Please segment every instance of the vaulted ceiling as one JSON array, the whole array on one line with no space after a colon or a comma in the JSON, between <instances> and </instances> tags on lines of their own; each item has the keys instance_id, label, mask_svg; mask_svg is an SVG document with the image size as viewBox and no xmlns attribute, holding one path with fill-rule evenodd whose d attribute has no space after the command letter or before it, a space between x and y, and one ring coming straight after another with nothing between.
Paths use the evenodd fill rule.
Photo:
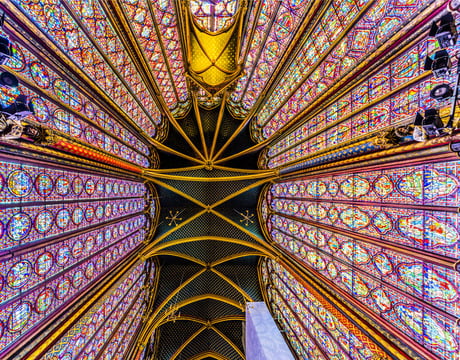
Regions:
<instances>
[{"instance_id":1,"label":"vaulted ceiling","mask_svg":"<svg viewBox=\"0 0 460 360\"><path fill-rule=\"evenodd\" d=\"M252 146L248 132L243 131L221 156L229 156L243 152L239 157L219 164L196 165L190 160L181 158L164 151L159 151L161 168L146 171L146 175L155 186L161 208L156 233L145 254L148 258L154 256L160 266L159 279L153 314L150 319L151 333L155 327L155 359L189 359L206 354L211 358L244 359L243 336L244 309L246 301L262 301L257 272L258 258L271 254L258 224L257 209L258 195L262 186L277 176L271 171L257 170L257 152L244 153L245 148ZM198 127L198 117L206 120L204 135L206 145L210 150L220 112L224 113L221 120L221 131L216 136L216 151L220 150L239 124L222 106L214 110L198 109L199 113L192 113L180 123L198 149L201 145L199 131L194 131L193 127ZM186 141L173 129L164 144L185 154L192 154Z\"/></svg>"},{"instance_id":2,"label":"vaulted ceiling","mask_svg":"<svg viewBox=\"0 0 460 360\"><path fill-rule=\"evenodd\" d=\"M36 52L83 89L86 95L112 114L149 147L151 168L142 170L143 177L156 194L159 206L156 213L156 222L143 257L154 259L159 267L153 310L139 339L154 359L243 359L243 312L246 301L262 301L257 270L259 257L277 255L262 233L257 214L259 192L263 186L278 177L277 171L258 169L260 151L291 124L308 113L312 106L317 110L326 96L337 97L341 94L335 92L336 81L375 47L372 38L384 41L410 21L413 13L422 19L438 2L414 1L392 6L392 13L387 13L385 1L343 0L157 0L71 0L34 2L14 0L2 5L11 20L6 26L16 42L35 36ZM362 15L369 11L371 21L388 21L390 31L375 35L369 23L355 29ZM39 27L44 34L35 35L34 26Z\"/></svg>"},{"instance_id":3,"label":"vaulted ceiling","mask_svg":"<svg viewBox=\"0 0 460 360\"><path fill-rule=\"evenodd\" d=\"M145 171L144 175L156 187L160 208L156 232L145 253L145 258L155 258L160 268L154 309L140 338L149 349L153 343L151 354L155 359L244 359L243 334L244 309L246 301L263 301L256 267L261 256L273 256L274 251L264 238L258 222L257 207L260 188L277 177L276 171L258 170L259 153L264 144L258 144L253 140L249 129L250 111L261 89L255 88L250 79L268 82L267 66L277 64L271 60L290 44L285 38L292 39L302 16L312 6L308 1L270 2L222 1L174 2L179 40L184 61L183 67L187 80L187 99L181 103L171 99L162 105L165 117L169 122L169 130L158 151L158 168ZM141 12L140 2L136 2L137 9L131 8L134 24L123 24L120 8L107 2L121 25L120 31L127 33L132 42L137 37L137 43L129 46L142 48L141 32L132 37L127 25L135 29L136 14L144 19L159 11L151 4ZM257 45L270 44L266 50L257 54ZM170 78L180 82L171 71ZM170 60L170 71L176 65ZM149 72L147 63L142 71ZM259 25L254 21L254 17L259 17ZM124 4L126 10L133 6ZM167 39L163 44L169 47ZM252 49L247 44L252 41Z\"/></svg>"}]
</instances>

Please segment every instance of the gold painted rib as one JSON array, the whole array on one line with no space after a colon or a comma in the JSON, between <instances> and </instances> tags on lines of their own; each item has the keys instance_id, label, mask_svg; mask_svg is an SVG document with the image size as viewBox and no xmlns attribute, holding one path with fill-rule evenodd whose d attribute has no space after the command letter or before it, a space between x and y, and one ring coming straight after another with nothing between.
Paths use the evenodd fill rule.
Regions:
<instances>
[{"instance_id":1,"label":"gold painted rib","mask_svg":"<svg viewBox=\"0 0 460 360\"><path fill-rule=\"evenodd\" d=\"M228 96L228 92L229 91L225 90L221 101L221 105L218 116L215 130L210 152L208 160L212 161L213 156L215 149L218 137L218 136L222 122L225 109L225 104Z\"/></svg>"},{"instance_id":2,"label":"gold painted rib","mask_svg":"<svg viewBox=\"0 0 460 360\"><path fill-rule=\"evenodd\" d=\"M193 107L195 114L196 120L198 127L203 150L206 161L209 161L209 154L208 150L204 133L203 126L201 118L200 110L198 106L198 101L195 93L193 93L192 97Z\"/></svg>"},{"instance_id":3,"label":"gold painted rib","mask_svg":"<svg viewBox=\"0 0 460 360\"><path fill-rule=\"evenodd\" d=\"M210 321L206 319L199 318L187 315L180 315L182 316L176 318L175 321L189 321L198 323L203 325L208 323L208 322L212 325L219 323L231 321L243 321L245 320L245 316L235 315L229 315L214 319ZM161 325L165 324L169 322L174 320L168 320L163 322L162 321Z\"/></svg>"},{"instance_id":4,"label":"gold painted rib","mask_svg":"<svg viewBox=\"0 0 460 360\"><path fill-rule=\"evenodd\" d=\"M235 192L220 200L216 202L211 205L211 208L214 208L226 202L231 199L236 197L246 192L251 189L259 186L276 179L279 177L277 176L272 176L267 178L266 178L254 183L247 186ZM269 174L272 175L274 174Z\"/></svg>"},{"instance_id":5,"label":"gold painted rib","mask_svg":"<svg viewBox=\"0 0 460 360\"><path fill-rule=\"evenodd\" d=\"M216 352L212 351L207 351L193 356L187 360L201 360L209 357L218 360L231 360L226 357Z\"/></svg>"},{"instance_id":6,"label":"gold painted rib","mask_svg":"<svg viewBox=\"0 0 460 360\"><path fill-rule=\"evenodd\" d=\"M181 168L154 169L147 169L154 174L158 173L163 174L171 173L175 173L191 171L200 170L205 168L205 165L196 165L194 166L189 166ZM266 170L237 168L228 167L219 165L214 165L213 168L218 170L248 174L265 173L268 171Z\"/></svg>"},{"instance_id":7,"label":"gold painted rib","mask_svg":"<svg viewBox=\"0 0 460 360\"><path fill-rule=\"evenodd\" d=\"M163 256L161 255L173 256L185 259L195 263L204 267L206 267L206 262L189 255L173 251L161 251L157 253L156 256Z\"/></svg>"},{"instance_id":8,"label":"gold painted rib","mask_svg":"<svg viewBox=\"0 0 460 360\"><path fill-rule=\"evenodd\" d=\"M156 140L150 138L150 143L158 149L169 153L177 156L191 161L197 163L204 164L204 160L202 158L201 160L195 157L190 156L182 153L167 146Z\"/></svg>"},{"instance_id":9,"label":"gold painted rib","mask_svg":"<svg viewBox=\"0 0 460 360\"><path fill-rule=\"evenodd\" d=\"M231 225L235 227L249 236L255 240L265 248L272 250L272 246L264 239L256 235L247 229L223 215L216 211L212 210L212 213L224 220Z\"/></svg>"},{"instance_id":10,"label":"gold painted rib","mask_svg":"<svg viewBox=\"0 0 460 360\"><path fill-rule=\"evenodd\" d=\"M181 191L170 185L158 180L157 179L153 177L149 177L149 180L161 187L165 188L196 204L200 206L201 207L205 208L208 206L207 205L187 194ZM144 174L148 173L148 170L145 170ZM162 177L168 179L172 179L169 177Z\"/></svg>"},{"instance_id":11,"label":"gold painted rib","mask_svg":"<svg viewBox=\"0 0 460 360\"><path fill-rule=\"evenodd\" d=\"M214 331L223 339L237 352L240 357L244 359L245 357L244 355L238 347L224 334L218 329L216 327L212 326L210 328Z\"/></svg>"},{"instance_id":12,"label":"gold painted rib","mask_svg":"<svg viewBox=\"0 0 460 360\"><path fill-rule=\"evenodd\" d=\"M231 260L243 257L252 256L265 256L265 254L258 252L251 252L247 251L249 252L244 252L230 255L226 257L219 259L211 263L210 266L213 267Z\"/></svg>"},{"instance_id":13,"label":"gold painted rib","mask_svg":"<svg viewBox=\"0 0 460 360\"><path fill-rule=\"evenodd\" d=\"M205 268L203 268L189 278L187 279L168 295L157 308L149 317L153 319L157 317L168 303L168 302L172 300L175 295L176 295L191 282L208 270Z\"/></svg>"},{"instance_id":14,"label":"gold painted rib","mask_svg":"<svg viewBox=\"0 0 460 360\"><path fill-rule=\"evenodd\" d=\"M170 113L168 116L169 123L170 122L184 139L194 151L203 162L206 162L206 157L202 154L191 140L177 121Z\"/></svg>"},{"instance_id":15,"label":"gold painted rib","mask_svg":"<svg viewBox=\"0 0 460 360\"><path fill-rule=\"evenodd\" d=\"M162 169L148 169L149 171L150 172L154 174L158 173L163 174L179 172L183 172L199 170L203 169L206 166L202 165L195 165L197 166L192 166L181 168L172 168Z\"/></svg>"},{"instance_id":16,"label":"gold painted rib","mask_svg":"<svg viewBox=\"0 0 460 360\"><path fill-rule=\"evenodd\" d=\"M197 237L192 237L179 239L167 242L159 245L151 246L143 252L143 257L147 258L152 257L157 255L157 253L169 247L181 244L185 244L190 242L205 241L219 241L229 243L233 243L251 248L255 250L259 251L267 257L274 258L276 253L267 247L256 244L248 241L232 238L212 236L199 236Z\"/></svg>"},{"instance_id":17,"label":"gold painted rib","mask_svg":"<svg viewBox=\"0 0 460 360\"><path fill-rule=\"evenodd\" d=\"M253 251L247 251L249 252L244 252L231 255L217 260L211 263L209 267L214 267L218 265L238 258L250 256L267 256L261 252ZM207 263L201 260L189 255L173 251L164 250L159 252L154 255L156 256L160 256L164 255L173 256L185 259L195 263L204 267L206 267Z\"/></svg>"},{"instance_id":18,"label":"gold painted rib","mask_svg":"<svg viewBox=\"0 0 460 360\"><path fill-rule=\"evenodd\" d=\"M153 248L160 242L167 237L187 224L191 222L202 215L208 211L206 210L199 211L200 212L185 220L177 226L173 228L169 231L159 236L153 241L143 250L143 254L144 254L149 251ZM169 245L172 242L168 242Z\"/></svg>"},{"instance_id":19,"label":"gold painted rib","mask_svg":"<svg viewBox=\"0 0 460 360\"><path fill-rule=\"evenodd\" d=\"M253 116L260 108L268 98L266 94L271 91L272 83L275 81L279 81L278 77L279 77L284 67L282 67L275 70L271 77L273 80L269 80L264 90L260 93L256 102L249 113L243 120L236 130L223 146L217 155L213 159L214 162L248 124ZM310 33L312 32L316 25L320 22L322 15L327 9L332 0L326 0L326 4L322 4L325 0L317 0L315 4L310 7L309 14L305 15L305 19L315 17L315 11L321 6L323 6L320 13L315 22L311 27ZM301 36L310 23L308 20L305 25L301 25L298 32L285 52L279 64L285 64L286 60L291 54ZM308 36L303 38L307 40Z\"/></svg>"},{"instance_id":20,"label":"gold painted rib","mask_svg":"<svg viewBox=\"0 0 460 360\"><path fill-rule=\"evenodd\" d=\"M206 326L203 326L194 333L175 351L170 360L174 360L184 349L185 347L207 328Z\"/></svg>"},{"instance_id":21,"label":"gold painted rib","mask_svg":"<svg viewBox=\"0 0 460 360\"><path fill-rule=\"evenodd\" d=\"M143 171L144 177L156 179L156 178L163 179L183 181L208 182L219 182L238 181L256 179L272 176L277 172L273 170L268 170L244 175L223 177L199 177L191 176L175 175L154 171L149 170L151 169L147 169Z\"/></svg>"},{"instance_id":22,"label":"gold painted rib","mask_svg":"<svg viewBox=\"0 0 460 360\"><path fill-rule=\"evenodd\" d=\"M245 320L245 316L243 315L227 315L216 319L213 319L211 322L212 325L223 322L232 321L240 321Z\"/></svg>"},{"instance_id":23,"label":"gold painted rib","mask_svg":"<svg viewBox=\"0 0 460 360\"><path fill-rule=\"evenodd\" d=\"M213 165L213 168L217 170L220 170L232 172L247 173L247 174L258 173L266 172L268 170L262 169L254 169L234 168L225 166L217 165Z\"/></svg>"},{"instance_id":24,"label":"gold painted rib","mask_svg":"<svg viewBox=\"0 0 460 360\"><path fill-rule=\"evenodd\" d=\"M265 147L265 145L269 143L271 140L271 138L269 138L244 150L232 155L228 156L228 157L217 160L218 158L222 153L224 149L224 147L222 147L218 154L216 154L213 160L214 163L217 164L225 162L236 158L259 150ZM236 132L232 134L232 135L229 139L229 141L233 141L233 140L236 136Z\"/></svg>"},{"instance_id":25,"label":"gold painted rib","mask_svg":"<svg viewBox=\"0 0 460 360\"><path fill-rule=\"evenodd\" d=\"M208 293L188 298L178 303L174 309L170 309L165 312L159 317L155 319L151 317L148 322L142 330L139 336L139 344L145 347L147 343L151 333L158 327L161 322L175 311L187 305L203 300L210 299L223 302L233 306L243 312L246 310L243 305L229 298L222 296Z\"/></svg>"},{"instance_id":26,"label":"gold painted rib","mask_svg":"<svg viewBox=\"0 0 460 360\"><path fill-rule=\"evenodd\" d=\"M192 316L186 315L182 315L181 313L181 315L174 319L167 319L160 324L160 326L172 321L189 321L198 323L203 325L206 324L207 320L200 318Z\"/></svg>"},{"instance_id":27,"label":"gold painted rib","mask_svg":"<svg viewBox=\"0 0 460 360\"><path fill-rule=\"evenodd\" d=\"M264 239L254 234L249 230L243 227L229 218L219 212L215 210L211 209L212 213L228 223L243 232L249 236L253 239L265 246L268 244Z\"/></svg>"},{"instance_id":28,"label":"gold painted rib","mask_svg":"<svg viewBox=\"0 0 460 360\"><path fill-rule=\"evenodd\" d=\"M211 271L213 272L221 278L228 283L240 293L246 300L247 301L253 301L252 297L246 292L238 285L235 283L229 278L219 271L211 267L210 270Z\"/></svg>"}]
</instances>

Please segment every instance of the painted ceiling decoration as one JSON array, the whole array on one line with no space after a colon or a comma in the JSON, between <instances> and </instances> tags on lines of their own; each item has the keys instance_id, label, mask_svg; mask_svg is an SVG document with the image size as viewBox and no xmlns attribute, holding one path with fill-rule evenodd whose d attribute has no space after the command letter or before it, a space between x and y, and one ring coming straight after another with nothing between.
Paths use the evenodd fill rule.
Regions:
<instances>
[{"instance_id":1,"label":"painted ceiling decoration","mask_svg":"<svg viewBox=\"0 0 460 360\"><path fill-rule=\"evenodd\" d=\"M228 86L240 75L242 68L238 60L243 19L245 7L240 5L237 1L226 4L223 2L214 4L211 0L210 4L205 2L191 1L190 8L183 11L190 15L186 17L187 49L187 61L190 78L213 96Z\"/></svg>"},{"instance_id":2,"label":"painted ceiling decoration","mask_svg":"<svg viewBox=\"0 0 460 360\"><path fill-rule=\"evenodd\" d=\"M265 301L296 359L424 360L460 360L460 160L459 112L456 106L460 19L456 0L12 0L0 3L0 358L11 360L150 360L245 360L244 316L247 302Z\"/></svg>"}]
</instances>

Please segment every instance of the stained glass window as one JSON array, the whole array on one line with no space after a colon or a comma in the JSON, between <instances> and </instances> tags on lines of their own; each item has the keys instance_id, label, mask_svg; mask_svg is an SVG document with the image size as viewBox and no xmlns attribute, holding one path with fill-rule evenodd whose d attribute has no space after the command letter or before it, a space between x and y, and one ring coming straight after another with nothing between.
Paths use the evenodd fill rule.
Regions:
<instances>
[{"instance_id":1,"label":"stained glass window","mask_svg":"<svg viewBox=\"0 0 460 360\"><path fill-rule=\"evenodd\" d=\"M47 321L52 315L58 313L80 294L94 286L99 280L131 253L137 250L144 240L149 222L144 213L146 202L146 187L139 182L60 167L52 167L39 164L2 160L0 166L0 196L2 203L0 214L0 323L4 330L0 334L0 344L1 352L9 351L13 344ZM129 329L127 325L120 329L120 336L124 336ZM133 308L134 313L142 310L137 303ZM133 326L138 324L130 313Z\"/></svg>"},{"instance_id":2,"label":"stained glass window","mask_svg":"<svg viewBox=\"0 0 460 360\"><path fill-rule=\"evenodd\" d=\"M189 98L183 65L183 59L177 26L176 11L171 0L153 2L151 7L147 1L140 0L134 3L131 1L122 1L127 18L132 22L132 29L136 35L139 43L143 50L146 57L150 63L150 67L156 79L159 88L168 107L172 110L174 115L183 116L188 109L188 102Z\"/></svg>"},{"instance_id":3,"label":"stained glass window","mask_svg":"<svg viewBox=\"0 0 460 360\"><path fill-rule=\"evenodd\" d=\"M143 286L145 279L144 269L145 265L141 263L134 266L123 277L120 281L116 284L80 318L76 324L44 355L43 359L47 360L62 359L66 360L88 358L96 358L101 355L105 359L123 359L129 342L123 342L123 338L130 332L136 331L140 321L141 315L145 309L145 290Z\"/></svg>"},{"instance_id":4,"label":"stained glass window","mask_svg":"<svg viewBox=\"0 0 460 360\"><path fill-rule=\"evenodd\" d=\"M261 157L261 167L283 170L280 178L266 186L259 206L264 232L282 254L280 262L266 259L260 262L261 278L271 310L299 359L373 359L387 352L376 342L374 324L388 337L430 353L431 358L452 359L460 354L459 199L460 160L431 148L431 158L423 164L421 159L367 166L357 169L343 168L325 173L297 173L286 180L283 171L320 164L378 148L371 139L376 132L399 124L409 124L416 112L438 105L428 94L435 85L455 83L453 74L437 80L424 70L424 58L438 49L439 43L422 35L430 20L444 12L448 1L408 0L333 0L324 2L307 0L187 0L131 0L109 1L79 0L13 0L4 4L8 18L4 30L13 41L13 57L0 68L14 73L21 81L17 89L0 86L0 106L11 105L20 93L29 97L36 113L27 118L66 137L81 141L140 167L156 165L153 147L167 135L165 118L186 116L191 104L182 49L190 51L184 31L189 19L205 32L222 33L230 29L242 10L243 33L235 44L242 73L226 91L211 96L203 89L193 91L204 110L203 125L212 125L211 117L220 113L218 123L228 120L226 112L215 109L225 98L232 116L248 119L253 138L260 142L282 133ZM72 320L41 354L44 360L97 359L124 359L138 332L154 285L150 261L138 261L160 211L152 190L141 179L107 166L91 169L85 161L68 163L45 143L2 142L0 174L0 358L41 345L50 326ZM359 150L344 147L365 138ZM81 306L85 309L73 319L74 310ZM299 272L288 268L291 259ZM281 132L293 123L287 134Z\"/></svg>"},{"instance_id":5,"label":"stained glass window","mask_svg":"<svg viewBox=\"0 0 460 360\"><path fill-rule=\"evenodd\" d=\"M384 355L384 350L375 346L369 338L340 311L314 288L301 283L291 274L276 262L268 259L261 263L263 281L275 319L284 324L283 328L287 330L288 338L293 348L301 359L323 359L324 355L331 359L341 359L345 358L360 359L371 359L378 354Z\"/></svg>"},{"instance_id":6,"label":"stained glass window","mask_svg":"<svg viewBox=\"0 0 460 360\"><path fill-rule=\"evenodd\" d=\"M201 29L213 32L222 31L229 27L234 21L234 17L239 7L239 0L208 0L202 1L194 0L190 0L190 8L194 19Z\"/></svg>"},{"instance_id":7,"label":"stained glass window","mask_svg":"<svg viewBox=\"0 0 460 360\"><path fill-rule=\"evenodd\" d=\"M305 15L310 8L311 2L306 0L302 1L283 1L279 4L275 1L266 0L268 1L253 2L251 9L251 16L248 29L247 36L251 33L250 29L256 24L254 34L252 39L246 38L246 42L243 46L243 54L247 47L248 49L245 74L237 81L236 90L232 93L230 107L235 115L241 116L247 113L252 107L272 75L287 48L292 40L303 20ZM259 6L261 7L258 19L254 18L258 10Z\"/></svg>"},{"instance_id":8,"label":"stained glass window","mask_svg":"<svg viewBox=\"0 0 460 360\"><path fill-rule=\"evenodd\" d=\"M306 121L294 131L288 134L269 148L265 166L272 168L299 160L314 156L319 152L332 149L351 140L356 141L361 137L388 127L411 122L416 113L425 109L451 105L446 101L437 104L429 95L432 88L440 84L453 84L454 80L453 75L438 79L423 70L424 62L427 53L431 53L435 47L435 42L430 39L426 39L396 57L392 62L376 72L313 118Z\"/></svg>"},{"instance_id":9,"label":"stained glass window","mask_svg":"<svg viewBox=\"0 0 460 360\"><path fill-rule=\"evenodd\" d=\"M137 214L143 211L146 204L144 197L145 189L142 184L130 181L116 180L101 176L93 176L66 170L60 170L31 165L26 165L13 162L1 162L2 199L6 206L0 209L0 220L2 229L0 241L2 249L16 248L31 242L41 241L52 236L86 228L98 223L105 222L125 216ZM44 206L35 205L37 201L49 202ZM84 199L92 199L89 203Z\"/></svg>"},{"instance_id":10,"label":"stained glass window","mask_svg":"<svg viewBox=\"0 0 460 360\"><path fill-rule=\"evenodd\" d=\"M147 92L143 83L131 62L126 55L125 50L102 14L96 2L84 6L84 29L79 26L81 20L74 10L82 10L80 6L68 12L69 3L66 7L53 1L44 0L31 4L27 1L14 0L14 2L23 13L30 17L41 31L71 59L78 68L82 69L89 78L99 87L127 114L138 123L140 127L150 135L155 137L156 127L161 121L160 113L152 98ZM100 41L98 49L93 45ZM118 69L116 73L112 68Z\"/></svg>"},{"instance_id":11,"label":"stained glass window","mask_svg":"<svg viewBox=\"0 0 460 360\"><path fill-rule=\"evenodd\" d=\"M106 151L142 166L148 166L149 162L145 156L150 154L147 146L117 122L114 118L107 114L97 105L79 92L67 82L56 74L53 70L42 63L25 47L19 44L15 44L15 56L8 61L7 66L11 69L19 72L32 82L20 85L13 91L17 92L16 97L20 94L27 95L33 105L35 113L33 118L44 125L72 136ZM9 98L11 91L3 87L0 96L0 101L6 105L10 102ZM106 134L106 130L110 135Z\"/></svg>"},{"instance_id":12,"label":"stained glass window","mask_svg":"<svg viewBox=\"0 0 460 360\"><path fill-rule=\"evenodd\" d=\"M311 176L276 183L268 188L261 211L266 223L268 232L274 241L336 291L345 291L366 309L381 318L391 331L406 334L440 358L449 359L458 352L460 333L455 325L456 319L459 315L460 278L455 267L455 260L459 255L460 238L457 212L459 189L459 161L447 161L421 165L395 164L380 170L362 170L345 174L329 174L320 178Z\"/></svg>"},{"instance_id":13,"label":"stained glass window","mask_svg":"<svg viewBox=\"0 0 460 360\"><path fill-rule=\"evenodd\" d=\"M428 1L401 1L397 3L382 0L377 4L368 8L367 12L334 47L327 50L333 43L327 40L327 31L313 31L305 42L295 61L291 63L290 71L286 72L280 82L273 90L267 102L263 107L257 117L252 123L252 128L257 134L259 140L267 139L309 106L316 99L341 78L347 74L375 51L396 32L424 8L432 2ZM340 10L343 14L337 15L338 19L330 23L338 25L340 21L350 21L352 17L347 16L347 6L342 6ZM364 6L365 2L350 6L351 14L356 14L356 7ZM327 20L323 17L323 28L327 29L329 25L325 25ZM262 133L257 133L256 129L262 129ZM336 34L333 29L331 34ZM311 50L316 49L316 53Z\"/></svg>"}]
</instances>

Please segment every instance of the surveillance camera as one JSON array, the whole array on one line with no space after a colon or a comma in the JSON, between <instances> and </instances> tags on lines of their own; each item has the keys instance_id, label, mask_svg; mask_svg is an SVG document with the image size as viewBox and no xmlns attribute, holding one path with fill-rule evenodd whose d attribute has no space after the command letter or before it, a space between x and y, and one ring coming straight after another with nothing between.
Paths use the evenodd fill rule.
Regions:
<instances>
[{"instance_id":1,"label":"surveillance camera","mask_svg":"<svg viewBox=\"0 0 460 360\"><path fill-rule=\"evenodd\" d=\"M446 50L440 50L435 53L433 57L428 56L425 60L424 69L427 70L432 70L434 75L438 78L446 76L450 74L450 69L452 65L449 54Z\"/></svg>"}]
</instances>

